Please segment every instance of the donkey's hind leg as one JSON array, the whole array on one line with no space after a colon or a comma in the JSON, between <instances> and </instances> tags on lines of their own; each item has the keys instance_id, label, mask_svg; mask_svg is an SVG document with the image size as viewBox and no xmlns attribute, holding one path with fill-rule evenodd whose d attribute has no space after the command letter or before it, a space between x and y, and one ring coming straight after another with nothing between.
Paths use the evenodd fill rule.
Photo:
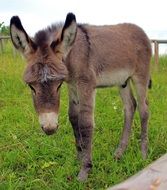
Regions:
<instances>
[{"instance_id":1,"label":"donkey's hind leg","mask_svg":"<svg viewBox=\"0 0 167 190\"><path fill-rule=\"evenodd\" d=\"M138 101L138 105L140 117L141 123L141 150L143 158L146 159L147 155L148 147L147 128L149 116L148 105L147 97L147 92L149 80L142 78L141 79L136 77L134 77L133 80L135 84L136 88L137 95Z\"/></svg>"},{"instance_id":2,"label":"donkey's hind leg","mask_svg":"<svg viewBox=\"0 0 167 190\"><path fill-rule=\"evenodd\" d=\"M122 99L124 106L124 126L122 136L118 147L115 153L115 158L118 159L120 158L126 149L128 144L128 140L130 135L131 129L133 118L135 112L136 106L136 102L131 89L130 83L129 79L125 88L121 87L120 88L120 95Z\"/></svg>"}]
</instances>

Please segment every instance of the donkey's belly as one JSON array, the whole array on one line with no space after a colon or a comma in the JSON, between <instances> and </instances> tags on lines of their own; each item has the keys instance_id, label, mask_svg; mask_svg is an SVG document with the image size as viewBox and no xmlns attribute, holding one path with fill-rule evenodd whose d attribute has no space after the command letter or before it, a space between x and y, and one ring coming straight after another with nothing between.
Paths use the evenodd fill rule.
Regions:
<instances>
[{"instance_id":1,"label":"donkey's belly","mask_svg":"<svg viewBox=\"0 0 167 190\"><path fill-rule=\"evenodd\" d=\"M125 84L127 80L131 75L132 74L128 71L122 70L123 71L108 72L104 72L98 75L96 79L96 87L98 88L103 87L116 86L120 86Z\"/></svg>"}]
</instances>

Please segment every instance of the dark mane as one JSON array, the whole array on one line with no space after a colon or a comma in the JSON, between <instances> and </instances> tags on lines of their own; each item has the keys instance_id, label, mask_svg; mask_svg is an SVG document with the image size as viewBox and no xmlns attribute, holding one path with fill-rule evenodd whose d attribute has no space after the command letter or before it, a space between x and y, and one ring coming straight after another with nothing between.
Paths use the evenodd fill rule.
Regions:
<instances>
[{"instance_id":1,"label":"dark mane","mask_svg":"<svg viewBox=\"0 0 167 190\"><path fill-rule=\"evenodd\" d=\"M40 30L35 34L34 39L35 42L37 46L42 47L44 45L48 44L52 39L54 35L57 32L63 27L63 23L58 23L47 27L46 29Z\"/></svg>"}]
</instances>

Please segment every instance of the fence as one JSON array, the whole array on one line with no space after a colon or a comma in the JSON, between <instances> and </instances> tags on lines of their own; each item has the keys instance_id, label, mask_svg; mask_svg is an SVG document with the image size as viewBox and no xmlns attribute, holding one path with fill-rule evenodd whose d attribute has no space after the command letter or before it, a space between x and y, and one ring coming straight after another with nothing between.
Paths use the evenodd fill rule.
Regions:
<instances>
[{"instance_id":1,"label":"fence","mask_svg":"<svg viewBox=\"0 0 167 190\"><path fill-rule=\"evenodd\" d=\"M4 40L9 40L10 38L10 36L0 36L0 52L3 52L4 44Z\"/></svg>"},{"instance_id":2,"label":"fence","mask_svg":"<svg viewBox=\"0 0 167 190\"><path fill-rule=\"evenodd\" d=\"M4 42L9 40L10 42L11 40L10 36L0 36L0 53L3 53L4 51L5 46L4 48L5 45L4 44L6 43ZM13 56L15 57L17 53L16 48L15 50L14 46L12 46L13 48L12 47L13 51Z\"/></svg>"},{"instance_id":3,"label":"fence","mask_svg":"<svg viewBox=\"0 0 167 190\"><path fill-rule=\"evenodd\" d=\"M153 43L154 55L154 60L156 65L160 64L159 63L159 44L167 44L167 40L163 40L151 39L151 43ZM10 40L10 36L0 36L0 52L3 52L4 46L4 45L3 41L6 40ZM16 53L14 48L14 50L14 56Z\"/></svg>"},{"instance_id":4,"label":"fence","mask_svg":"<svg viewBox=\"0 0 167 190\"><path fill-rule=\"evenodd\" d=\"M153 43L154 47L154 60L156 65L160 64L159 63L159 44L167 44L167 40L162 40L152 39L151 42Z\"/></svg>"}]
</instances>

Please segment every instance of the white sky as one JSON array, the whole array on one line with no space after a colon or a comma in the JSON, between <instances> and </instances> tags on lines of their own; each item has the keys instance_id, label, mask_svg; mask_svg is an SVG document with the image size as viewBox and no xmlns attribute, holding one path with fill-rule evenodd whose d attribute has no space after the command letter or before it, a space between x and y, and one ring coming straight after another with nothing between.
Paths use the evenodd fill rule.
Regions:
<instances>
[{"instance_id":1,"label":"white sky","mask_svg":"<svg viewBox=\"0 0 167 190\"><path fill-rule=\"evenodd\" d=\"M28 34L32 35L40 29L45 28L46 26L59 21L64 21L65 17L68 12L72 12L76 15L77 21L82 23L97 24L115 24L125 22L129 22L137 24L143 28L150 38L167 39L167 0L0 0L0 22L4 21L5 25L9 25L10 19L13 15L18 15L21 19L22 23Z\"/></svg>"}]
</instances>

